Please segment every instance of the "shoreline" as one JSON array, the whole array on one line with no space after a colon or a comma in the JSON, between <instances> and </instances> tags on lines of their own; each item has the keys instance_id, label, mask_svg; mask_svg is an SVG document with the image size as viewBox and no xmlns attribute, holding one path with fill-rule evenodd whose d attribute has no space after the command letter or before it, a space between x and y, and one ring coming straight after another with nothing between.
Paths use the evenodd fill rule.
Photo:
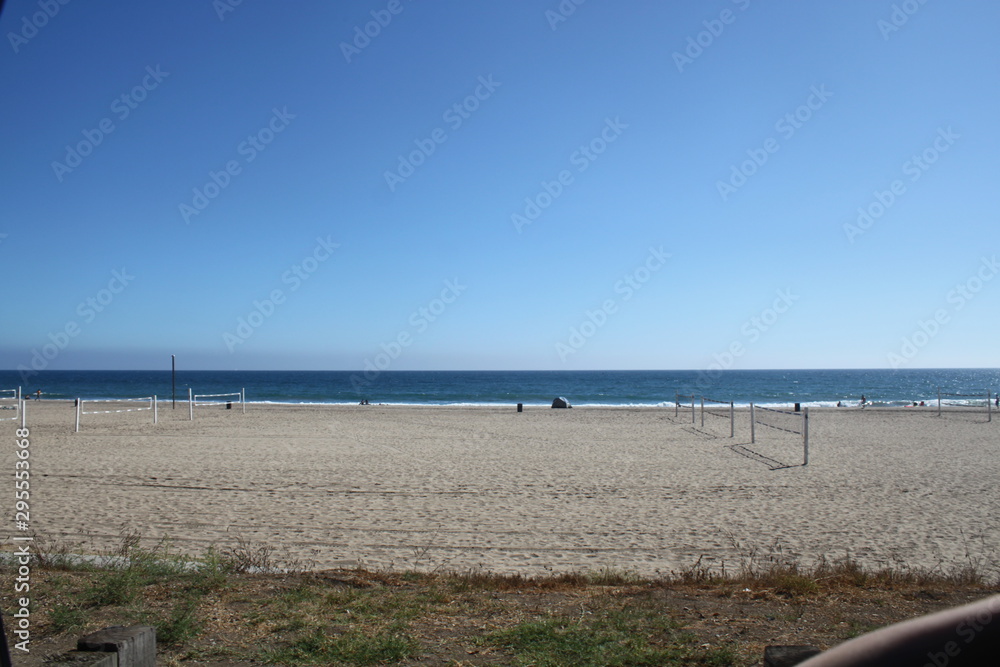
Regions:
<instances>
[{"instance_id":1,"label":"shoreline","mask_svg":"<svg viewBox=\"0 0 1000 667\"><path fill-rule=\"evenodd\" d=\"M497 402L418 403L392 402L375 402L365 405L353 402L267 401L246 400L245 405L266 408L339 408L362 407L476 409L516 410L517 403ZM818 411L858 412L885 411L938 412L937 404L927 403L923 406L886 404L873 400L863 407L859 404L831 405L827 401L811 402L799 402L800 407ZM642 403L613 404L595 403L571 403L571 409L596 410L674 410L674 402L656 404ZM74 406L76 398L34 399L25 398L27 405L49 405L60 404ZM986 405L942 405L941 411L948 411L974 413L978 411L986 414ZM755 402L756 407L793 411L795 402ZM99 398L81 398L86 402L108 403L118 401L137 400L133 397ZM525 410L552 409L550 403L522 403ZM751 403L734 403L734 410L748 411ZM705 407L709 410L725 410L728 404L717 404ZM161 407L173 400L157 396L158 403ZM177 405L187 407L187 398L177 400ZM991 405L991 412L1000 416L1000 409ZM690 404L681 404L680 410L691 410ZM700 412L700 404L696 402L695 409ZM240 403L233 401L234 406ZM215 402L221 405L226 402Z\"/></svg>"}]
</instances>

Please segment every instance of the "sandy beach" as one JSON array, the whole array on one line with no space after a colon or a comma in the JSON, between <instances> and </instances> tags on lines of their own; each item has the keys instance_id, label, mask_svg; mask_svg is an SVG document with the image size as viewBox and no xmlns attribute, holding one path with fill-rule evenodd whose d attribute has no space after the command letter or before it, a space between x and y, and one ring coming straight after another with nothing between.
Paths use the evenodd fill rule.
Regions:
<instances>
[{"instance_id":1,"label":"sandy beach","mask_svg":"<svg viewBox=\"0 0 1000 667\"><path fill-rule=\"evenodd\" d=\"M751 445L748 412L737 411L736 437L730 439L728 420L710 416L704 428L670 409L580 408L565 410L531 407L518 414L514 407L286 406L249 405L247 412L201 407L191 423L186 404L160 405L158 425L149 412L85 416L80 433L74 433L74 407L68 402L31 401L28 414L31 446L31 528L45 538L84 544L91 552L113 547L124 524L151 540L168 537L177 550L197 554L234 545L237 537L271 547L314 568L350 567L543 573L618 568L649 576L684 569L697 562L733 568L750 549L811 563L818 558L850 556L869 566L947 567L964 564L969 556L994 559L1000 547L1000 418L985 424L985 414L954 413L938 419L933 408L880 410L834 409L810 411L810 465L803 467L801 436L766 428ZM3 475L13 484L15 424L1 422ZM11 550L12 522L8 522L4 549Z\"/></svg>"}]
</instances>

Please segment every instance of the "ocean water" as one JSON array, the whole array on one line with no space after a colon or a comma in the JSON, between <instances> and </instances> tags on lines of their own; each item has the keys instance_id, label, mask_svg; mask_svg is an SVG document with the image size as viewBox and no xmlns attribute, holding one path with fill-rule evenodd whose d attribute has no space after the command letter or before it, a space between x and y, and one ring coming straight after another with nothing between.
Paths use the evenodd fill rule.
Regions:
<instances>
[{"instance_id":1,"label":"ocean water","mask_svg":"<svg viewBox=\"0 0 1000 667\"><path fill-rule=\"evenodd\" d=\"M939 388L946 393L983 395L1000 391L1000 369L907 369L899 370L734 370L709 373L702 371L389 371L369 373L342 371L178 371L176 375L176 398L185 401L190 387L196 395L245 391L248 403L356 404L364 398L373 403L433 405L499 405L503 404L550 405L553 398L563 396L576 406L673 406L676 394L694 394L743 406L750 404L785 406L798 402L805 406L826 407L842 402L855 406L862 395L877 406L904 406L916 401L936 402ZM42 371L25 378L15 371L0 371L0 390L21 387L24 394L42 390L44 399L156 397L168 401L172 396L170 369L159 371ZM969 402L976 399L962 398L954 402Z\"/></svg>"}]
</instances>

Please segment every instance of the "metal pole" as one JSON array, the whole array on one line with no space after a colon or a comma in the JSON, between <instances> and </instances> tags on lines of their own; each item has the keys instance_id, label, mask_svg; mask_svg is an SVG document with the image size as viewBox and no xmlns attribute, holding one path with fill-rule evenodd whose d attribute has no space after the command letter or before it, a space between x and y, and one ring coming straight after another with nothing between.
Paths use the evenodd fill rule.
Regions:
<instances>
[{"instance_id":1,"label":"metal pole","mask_svg":"<svg viewBox=\"0 0 1000 667\"><path fill-rule=\"evenodd\" d=\"M750 408L751 432L751 443L755 443L755 420L754 405L751 401Z\"/></svg>"},{"instance_id":2,"label":"metal pole","mask_svg":"<svg viewBox=\"0 0 1000 667\"><path fill-rule=\"evenodd\" d=\"M241 395L241 402L242 412L244 415L246 411L245 404L245 388L243 388L242 387L240 397Z\"/></svg>"},{"instance_id":3,"label":"metal pole","mask_svg":"<svg viewBox=\"0 0 1000 667\"><path fill-rule=\"evenodd\" d=\"M732 400L730 403L730 413L731 427L731 431L730 438L734 437L735 433L735 420L734 407L734 403Z\"/></svg>"},{"instance_id":4,"label":"metal pole","mask_svg":"<svg viewBox=\"0 0 1000 667\"><path fill-rule=\"evenodd\" d=\"M82 399L78 398L76 400L76 421L75 432L79 432L80 428L80 423L82 404Z\"/></svg>"},{"instance_id":5,"label":"metal pole","mask_svg":"<svg viewBox=\"0 0 1000 667\"><path fill-rule=\"evenodd\" d=\"M988 422L991 422L992 418L991 394L991 392L987 391L986 397L988 417Z\"/></svg>"},{"instance_id":6,"label":"metal pole","mask_svg":"<svg viewBox=\"0 0 1000 667\"><path fill-rule=\"evenodd\" d=\"M158 409L157 398L155 394L153 397L153 421L154 425L158 423Z\"/></svg>"},{"instance_id":7,"label":"metal pole","mask_svg":"<svg viewBox=\"0 0 1000 667\"><path fill-rule=\"evenodd\" d=\"M26 428L26 411L27 403L24 399L20 399L20 424L22 429Z\"/></svg>"},{"instance_id":8,"label":"metal pole","mask_svg":"<svg viewBox=\"0 0 1000 667\"><path fill-rule=\"evenodd\" d=\"M691 395L691 399L692 419L692 424L696 423L695 422L695 395Z\"/></svg>"},{"instance_id":9,"label":"metal pole","mask_svg":"<svg viewBox=\"0 0 1000 667\"><path fill-rule=\"evenodd\" d=\"M192 390L190 387L188 392L189 396L188 398L189 408L189 420L193 421L194 417L193 402L193 397Z\"/></svg>"},{"instance_id":10,"label":"metal pole","mask_svg":"<svg viewBox=\"0 0 1000 667\"><path fill-rule=\"evenodd\" d=\"M171 354L172 364L172 399L173 405L172 409L176 409L176 376L175 355Z\"/></svg>"},{"instance_id":11,"label":"metal pole","mask_svg":"<svg viewBox=\"0 0 1000 667\"><path fill-rule=\"evenodd\" d=\"M701 427L704 428L704 420L705 404L705 400L703 396L701 398Z\"/></svg>"},{"instance_id":12,"label":"metal pole","mask_svg":"<svg viewBox=\"0 0 1000 667\"><path fill-rule=\"evenodd\" d=\"M675 416L676 418L679 414L679 399L680 395L675 393Z\"/></svg>"},{"instance_id":13,"label":"metal pole","mask_svg":"<svg viewBox=\"0 0 1000 667\"><path fill-rule=\"evenodd\" d=\"M938 407L937 416L941 417L941 391L939 386L938 393Z\"/></svg>"},{"instance_id":14,"label":"metal pole","mask_svg":"<svg viewBox=\"0 0 1000 667\"><path fill-rule=\"evenodd\" d=\"M809 461L809 439L808 435L809 419L809 407L804 408L803 417L804 452L804 461L803 466L807 466Z\"/></svg>"}]
</instances>

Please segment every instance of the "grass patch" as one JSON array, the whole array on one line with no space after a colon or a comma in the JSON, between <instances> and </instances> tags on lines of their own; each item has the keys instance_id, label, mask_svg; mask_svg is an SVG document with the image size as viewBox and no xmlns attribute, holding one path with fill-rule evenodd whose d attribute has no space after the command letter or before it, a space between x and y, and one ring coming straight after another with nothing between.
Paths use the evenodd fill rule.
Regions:
<instances>
[{"instance_id":1,"label":"grass patch","mask_svg":"<svg viewBox=\"0 0 1000 667\"><path fill-rule=\"evenodd\" d=\"M627 623L620 617L611 617L607 619L588 622L554 618L526 621L509 628L491 633L483 640L505 649L512 655L516 664L546 666L577 665L585 666L652 665L730 665L733 658L732 652L722 649L703 650L697 646L697 638L683 633L671 633L664 637L649 634L649 628L631 618Z\"/></svg>"},{"instance_id":2,"label":"grass patch","mask_svg":"<svg viewBox=\"0 0 1000 667\"><path fill-rule=\"evenodd\" d=\"M85 626L87 617L86 611L75 604L71 603L69 604L58 604L52 607L48 615L51 631L56 634L77 630Z\"/></svg>"},{"instance_id":3,"label":"grass patch","mask_svg":"<svg viewBox=\"0 0 1000 667\"><path fill-rule=\"evenodd\" d=\"M287 645L264 652L261 657L269 664L296 665L327 665L331 664L372 665L396 663L414 656L419 645L403 628L395 627L368 634L357 630L351 630L339 635L336 630L318 627L291 641Z\"/></svg>"},{"instance_id":4,"label":"grass patch","mask_svg":"<svg viewBox=\"0 0 1000 667\"><path fill-rule=\"evenodd\" d=\"M196 617L197 607L197 601L191 598L178 601L167 616L153 621L156 628L156 641L169 647L182 645L196 637L200 631L200 624Z\"/></svg>"},{"instance_id":5,"label":"grass patch","mask_svg":"<svg viewBox=\"0 0 1000 667\"><path fill-rule=\"evenodd\" d=\"M534 578L475 570L460 573L370 572L359 569L308 573L274 568L274 554L244 541L229 549L210 549L198 559L173 554L168 541L146 542L134 531L122 530L119 547L89 564L54 546L35 565L32 586L33 613L45 621L33 638L55 637L111 625L154 624L167 662L196 659L294 665L448 664L593 665L759 665L760 647L780 636L797 636L826 647L889 623L982 597L1000 586L988 577L987 559L948 571L905 568L868 569L848 558L824 561L805 569L775 549L746 549L734 568L710 567L700 560L684 572L649 580L615 568Z\"/></svg>"}]
</instances>

